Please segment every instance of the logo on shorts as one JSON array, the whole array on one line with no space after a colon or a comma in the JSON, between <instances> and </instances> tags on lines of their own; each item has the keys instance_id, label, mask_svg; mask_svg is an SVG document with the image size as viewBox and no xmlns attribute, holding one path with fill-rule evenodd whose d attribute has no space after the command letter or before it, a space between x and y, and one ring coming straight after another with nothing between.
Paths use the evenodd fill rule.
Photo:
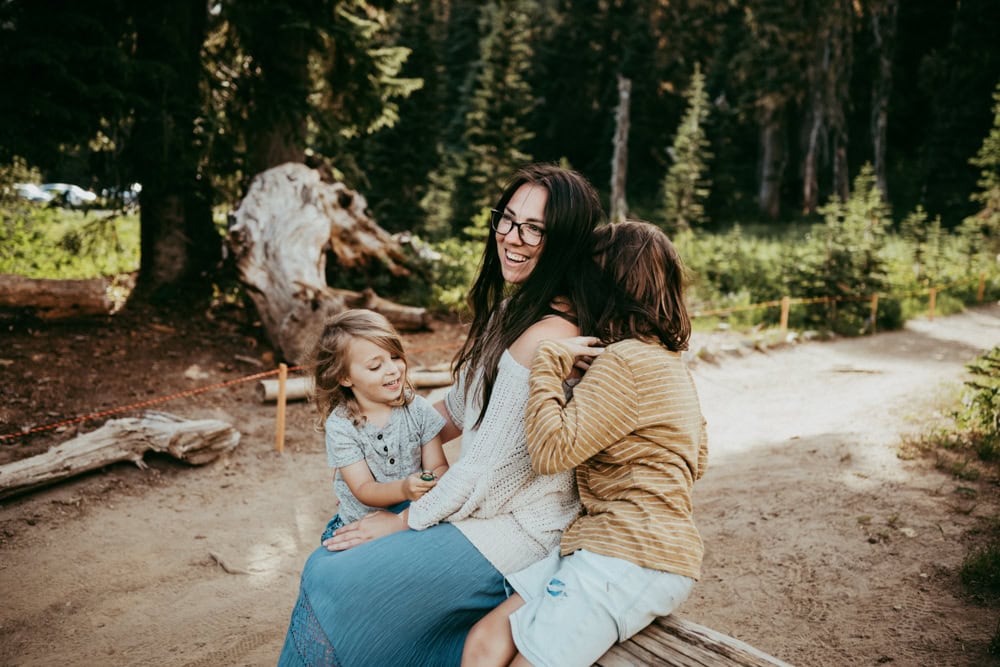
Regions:
<instances>
[{"instance_id":1,"label":"logo on shorts","mask_svg":"<svg viewBox=\"0 0 1000 667\"><path fill-rule=\"evenodd\" d=\"M549 582L546 588L546 592L553 597L566 597L565 587L565 583L558 579L552 578Z\"/></svg>"}]
</instances>

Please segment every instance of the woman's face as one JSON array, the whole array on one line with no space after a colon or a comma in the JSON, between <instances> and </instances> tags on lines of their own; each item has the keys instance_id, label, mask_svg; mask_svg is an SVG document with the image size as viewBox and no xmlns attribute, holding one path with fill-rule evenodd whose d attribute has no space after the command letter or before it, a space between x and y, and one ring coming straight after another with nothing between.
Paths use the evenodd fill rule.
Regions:
<instances>
[{"instance_id":1,"label":"woman's face","mask_svg":"<svg viewBox=\"0 0 1000 667\"><path fill-rule=\"evenodd\" d=\"M535 267L545 244L545 236L539 245L531 246L524 243L521 239L518 227L514 226L505 234L495 233L502 274L506 281L512 283L520 283L527 279ZM543 186L525 182L517 189L507 204L505 213L518 223L529 222L540 227L545 228L544 213L548 192Z\"/></svg>"}]
</instances>

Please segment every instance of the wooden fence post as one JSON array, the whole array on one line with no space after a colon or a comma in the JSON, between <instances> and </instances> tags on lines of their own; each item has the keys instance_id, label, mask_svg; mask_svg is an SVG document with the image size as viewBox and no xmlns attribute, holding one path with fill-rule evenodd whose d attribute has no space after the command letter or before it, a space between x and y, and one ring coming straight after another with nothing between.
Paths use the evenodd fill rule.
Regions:
<instances>
[{"instance_id":1,"label":"wooden fence post","mask_svg":"<svg viewBox=\"0 0 1000 667\"><path fill-rule=\"evenodd\" d=\"M931 287L929 290L929 320L933 321L934 319L936 296L936 291L937 291L935 287Z\"/></svg>"},{"instance_id":2,"label":"wooden fence post","mask_svg":"<svg viewBox=\"0 0 1000 667\"><path fill-rule=\"evenodd\" d=\"M277 405L276 428L276 449L279 454L283 453L285 436L286 395L287 376L288 366L284 363L280 363L278 379L279 383Z\"/></svg>"},{"instance_id":3,"label":"wooden fence post","mask_svg":"<svg viewBox=\"0 0 1000 667\"><path fill-rule=\"evenodd\" d=\"M877 318L878 302L879 298L878 294L873 294L871 298L870 319L871 317L871 332L873 335L876 333L877 325Z\"/></svg>"},{"instance_id":4,"label":"wooden fence post","mask_svg":"<svg viewBox=\"0 0 1000 667\"><path fill-rule=\"evenodd\" d=\"M781 332L783 333L787 332L790 303L790 297L786 295L782 297L781 302L780 327Z\"/></svg>"}]
</instances>

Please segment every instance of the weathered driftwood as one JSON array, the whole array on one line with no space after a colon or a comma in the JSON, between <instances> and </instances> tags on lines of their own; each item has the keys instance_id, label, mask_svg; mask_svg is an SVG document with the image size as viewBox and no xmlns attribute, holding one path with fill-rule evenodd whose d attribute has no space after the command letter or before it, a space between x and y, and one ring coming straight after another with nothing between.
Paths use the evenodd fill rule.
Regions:
<instances>
[{"instance_id":1,"label":"weathered driftwood","mask_svg":"<svg viewBox=\"0 0 1000 667\"><path fill-rule=\"evenodd\" d=\"M101 428L79 436L40 454L0 466L0 498L27 492L116 462L131 461L141 468L145 467L142 456L148 451L164 453L194 466L208 463L236 447L240 439L240 433L230 425L218 420L184 420L170 414L159 412L149 412L138 418L127 418L107 421Z\"/></svg>"},{"instance_id":2,"label":"weathered driftwood","mask_svg":"<svg viewBox=\"0 0 1000 667\"><path fill-rule=\"evenodd\" d=\"M255 177L245 198L231 215L227 243L234 254L239 274L255 304L268 337L283 358L292 364L304 361L328 317L351 307L367 307L383 313L398 329L410 330L426 327L428 319L425 309L403 306L380 299L370 289L360 293L335 289L327 285L327 254L331 255L336 266L345 269L377 265L394 275L408 275L405 257L399 244L369 217L365 197L341 184L324 182L319 172L302 164L288 163L262 172Z\"/></svg>"},{"instance_id":3,"label":"weathered driftwood","mask_svg":"<svg viewBox=\"0 0 1000 667\"><path fill-rule=\"evenodd\" d=\"M595 663L601 667L624 667L668 665L678 667L791 667L790 665L739 640L676 616L669 616L658 619L645 629L625 642L615 645Z\"/></svg>"},{"instance_id":4,"label":"weathered driftwood","mask_svg":"<svg viewBox=\"0 0 1000 667\"><path fill-rule=\"evenodd\" d=\"M409 373L410 380L415 388L433 388L447 386L453 383L452 374L448 371L428 371L414 370ZM286 379L286 400L304 400L311 397L313 388L313 379L308 376L298 376ZM261 403L266 403L277 401L279 390L279 380L267 378L259 381L256 387L256 394Z\"/></svg>"},{"instance_id":5,"label":"weathered driftwood","mask_svg":"<svg viewBox=\"0 0 1000 667\"><path fill-rule=\"evenodd\" d=\"M105 277L85 280L65 280L33 279L22 276L9 274L0 274L0 309L25 312L42 319L63 319L110 314L114 308L114 302L109 293L110 282Z\"/></svg>"}]
</instances>

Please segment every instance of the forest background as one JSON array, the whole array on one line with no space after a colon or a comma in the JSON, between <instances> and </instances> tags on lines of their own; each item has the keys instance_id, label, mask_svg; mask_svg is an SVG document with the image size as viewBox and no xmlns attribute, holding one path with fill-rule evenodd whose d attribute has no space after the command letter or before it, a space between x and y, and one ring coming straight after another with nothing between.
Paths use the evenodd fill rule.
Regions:
<instances>
[{"instance_id":1,"label":"forest background","mask_svg":"<svg viewBox=\"0 0 1000 667\"><path fill-rule=\"evenodd\" d=\"M991 0L831 0L820 2L705 0L412 0L408 2L345 0L135 3L122 0L12 1L0 5L0 156L5 180L71 181L111 193L141 182L138 240L138 294L150 296L218 290L229 268L224 260L225 213L237 205L255 174L287 161L320 166L366 196L375 221L390 232L410 232L433 244L445 259L433 270L415 272L437 289L393 282L374 267L365 276L335 276L338 285L366 284L413 301L421 293L456 309L478 252L463 243L483 238L486 209L513 168L528 160L561 161L585 173L602 191L615 217L628 213L663 225L683 243L703 302L726 307L782 297L863 296L887 289L961 281L986 271L995 290L1000 136L991 94L1000 80L1000 5ZM41 226L5 203L6 273L54 272L51 263L40 267ZM121 251L129 236L111 221L62 235L60 244L96 259ZM884 304L877 317L882 328L899 325L907 304ZM857 333L865 329L865 303L847 323L827 327ZM791 233L794 252L762 244L761 237ZM888 265L885 252L895 233L905 242ZM817 306L802 324L831 315ZM12 258L19 243L36 249Z\"/></svg>"}]
</instances>

